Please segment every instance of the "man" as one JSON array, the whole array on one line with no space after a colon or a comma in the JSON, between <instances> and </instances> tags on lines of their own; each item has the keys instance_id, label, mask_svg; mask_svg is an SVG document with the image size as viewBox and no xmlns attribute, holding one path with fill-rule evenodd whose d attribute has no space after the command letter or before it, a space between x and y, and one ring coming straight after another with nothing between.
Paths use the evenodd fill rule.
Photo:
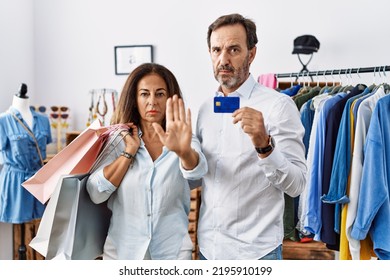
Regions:
<instances>
[{"instance_id":1,"label":"man","mask_svg":"<svg viewBox=\"0 0 390 280\"><path fill-rule=\"evenodd\" d=\"M248 70L255 57L257 39L255 22L236 14L221 16L209 26L207 39L215 76L220 85L216 95L228 98L239 97L240 108L231 113L214 113L214 104L212 99L205 102L199 110L196 133L208 162L209 170L203 180L202 196L198 230L198 239L201 259L282 259L284 197L285 193L292 197L298 196L304 189L306 178L306 169L303 139L304 131L296 105L290 97L258 84Z\"/></svg>"}]
</instances>

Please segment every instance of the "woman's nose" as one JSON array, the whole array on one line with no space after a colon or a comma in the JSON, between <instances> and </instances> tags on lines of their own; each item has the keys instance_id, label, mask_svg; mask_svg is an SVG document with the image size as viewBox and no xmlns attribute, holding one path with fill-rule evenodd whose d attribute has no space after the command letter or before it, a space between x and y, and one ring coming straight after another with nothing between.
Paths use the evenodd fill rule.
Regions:
<instances>
[{"instance_id":1,"label":"woman's nose","mask_svg":"<svg viewBox=\"0 0 390 280\"><path fill-rule=\"evenodd\" d=\"M149 97L148 102L149 105L155 105L155 100L156 100L154 95L152 93Z\"/></svg>"}]
</instances>

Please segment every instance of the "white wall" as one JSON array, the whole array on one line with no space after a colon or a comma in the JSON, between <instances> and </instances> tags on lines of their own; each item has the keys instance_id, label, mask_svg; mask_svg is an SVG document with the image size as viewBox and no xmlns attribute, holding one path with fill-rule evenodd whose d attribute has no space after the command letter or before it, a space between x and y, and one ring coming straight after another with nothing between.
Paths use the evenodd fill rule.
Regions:
<instances>
[{"instance_id":1,"label":"white wall","mask_svg":"<svg viewBox=\"0 0 390 280\"><path fill-rule=\"evenodd\" d=\"M0 0L0 99L0 112L7 110L12 102L13 95L18 92L21 83L26 83L28 86L28 95L34 91L35 80L34 77L34 43L33 6L34 2L26 0Z\"/></svg>"},{"instance_id":2,"label":"white wall","mask_svg":"<svg viewBox=\"0 0 390 280\"><path fill-rule=\"evenodd\" d=\"M252 67L252 74L298 72L301 66L296 56L291 54L295 37L305 34L313 34L318 38L321 44L319 52L315 54L309 66L310 71L318 70L357 67L366 67L390 64L388 47L390 43L390 38L387 34L390 26L387 13L390 6L387 0L327 1L299 0L291 1L242 0L237 2L232 0L176 0L154 1L114 0L34 0L34 7L34 54L30 61L34 59L34 80L27 82L35 84L34 92L30 93L36 103L46 105L67 105L71 107L74 129L83 129L87 120L89 103L88 90L96 88L113 88L121 92L126 76L116 76L114 70L114 45L153 44L155 61L169 67L177 76L189 105L195 113L201 101L213 92L216 87L207 50L206 39L207 27L214 19L223 14L237 12L254 19L258 26L258 55ZM7 67L14 87L0 94L10 96L13 88L17 88L21 76L20 65L16 62ZM18 41L13 41L7 55L12 63L18 55ZM21 30L14 24L9 24L8 33L28 33L29 29ZM20 13L20 10L13 9L13 15L8 15L14 22ZM26 8L22 13L31 13L30 3ZM27 4L30 0L18 0ZM11 0L0 0L8 2L15 2ZM372 81L371 75L368 81Z\"/></svg>"}]
</instances>

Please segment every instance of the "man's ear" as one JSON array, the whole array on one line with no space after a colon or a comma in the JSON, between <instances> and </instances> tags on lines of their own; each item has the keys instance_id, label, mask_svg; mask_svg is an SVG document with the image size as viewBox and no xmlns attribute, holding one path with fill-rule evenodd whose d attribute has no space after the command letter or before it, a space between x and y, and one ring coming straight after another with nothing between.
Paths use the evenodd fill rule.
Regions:
<instances>
[{"instance_id":1,"label":"man's ear","mask_svg":"<svg viewBox=\"0 0 390 280\"><path fill-rule=\"evenodd\" d=\"M257 49L257 48L255 45L253 48L249 50L249 63L250 65L253 61L256 55Z\"/></svg>"}]
</instances>

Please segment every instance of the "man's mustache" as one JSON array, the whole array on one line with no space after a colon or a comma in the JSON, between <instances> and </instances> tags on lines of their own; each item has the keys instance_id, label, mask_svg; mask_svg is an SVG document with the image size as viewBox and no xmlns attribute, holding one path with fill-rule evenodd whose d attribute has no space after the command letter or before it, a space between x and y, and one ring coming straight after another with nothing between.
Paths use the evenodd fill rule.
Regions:
<instances>
[{"instance_id":1,"label":"man's mustache","mask_svg":"<svg viewBox=\"0 0 390 280\"><path fill-rule=\"evenodd\" d=\"M235 71L234 67L227 65L223 66L220 66L218 67L218 71L230 71L234 72Z\"/></svg>"}]
</instances>

